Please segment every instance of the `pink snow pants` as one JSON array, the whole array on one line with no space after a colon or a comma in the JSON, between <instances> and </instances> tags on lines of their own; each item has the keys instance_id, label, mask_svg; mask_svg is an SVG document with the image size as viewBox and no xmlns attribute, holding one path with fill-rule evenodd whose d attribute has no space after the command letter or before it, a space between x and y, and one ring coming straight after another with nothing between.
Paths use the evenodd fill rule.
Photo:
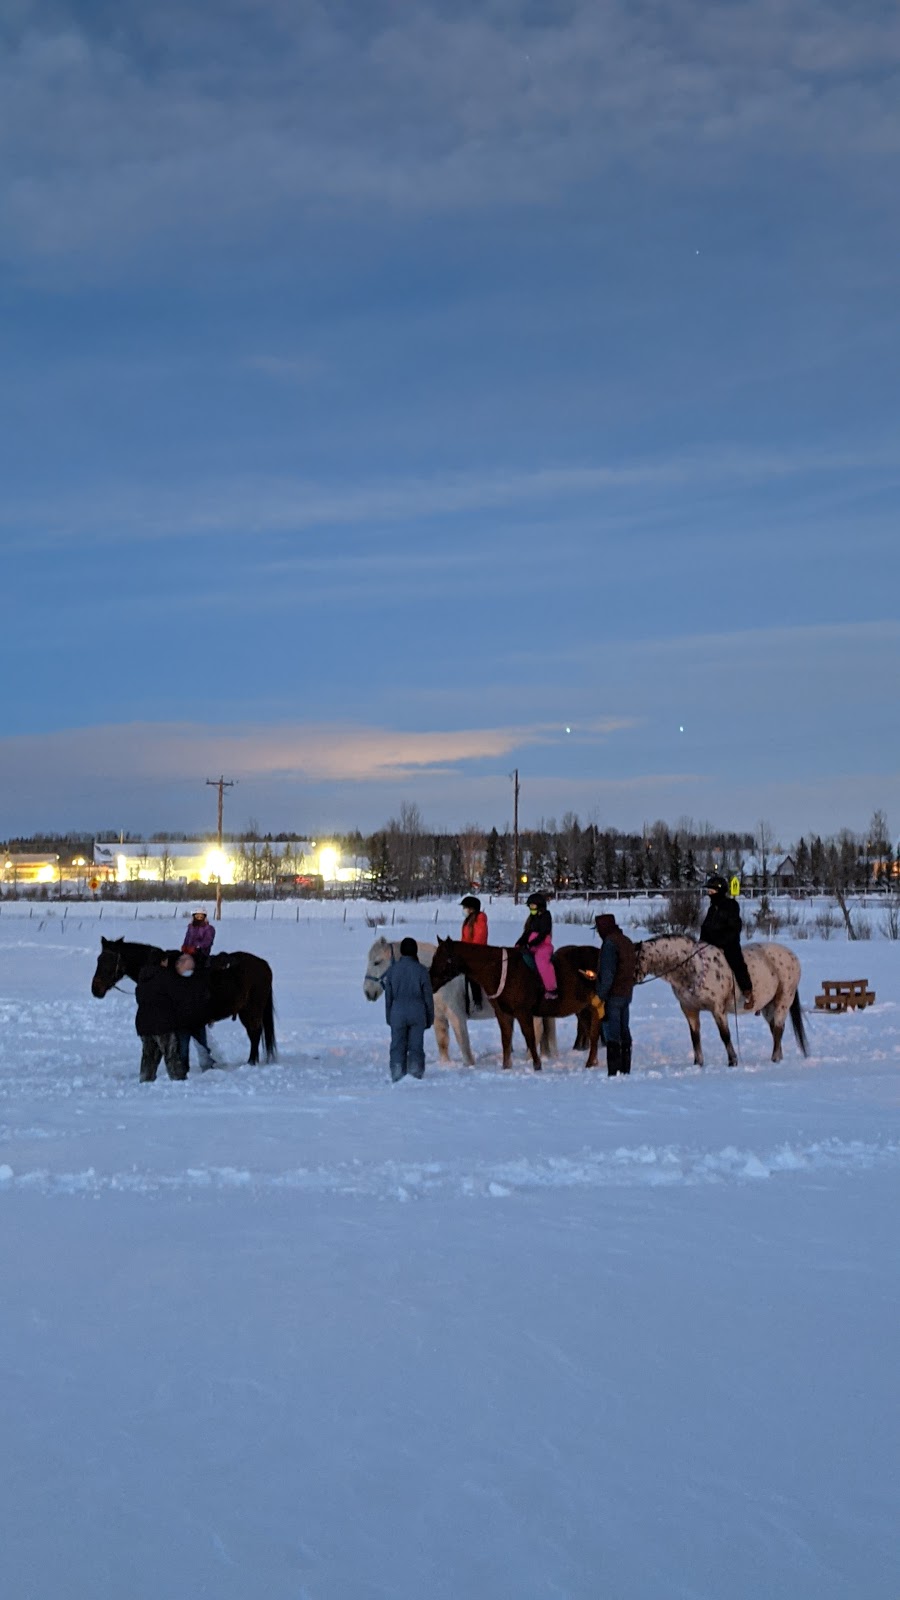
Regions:
<instances>
[{"instance_id":1,"label":"pink snow pants","mask_svg":"<svg viewBox=\"0 0 900 1600\"><path fill-rule=\"evenodd\" d=\"M539 975L543 984L545 991L555 991L557 987L557 981L552 959L553 953L552 940L545 938L531 947Z\"/></svg>"}]
</instances>

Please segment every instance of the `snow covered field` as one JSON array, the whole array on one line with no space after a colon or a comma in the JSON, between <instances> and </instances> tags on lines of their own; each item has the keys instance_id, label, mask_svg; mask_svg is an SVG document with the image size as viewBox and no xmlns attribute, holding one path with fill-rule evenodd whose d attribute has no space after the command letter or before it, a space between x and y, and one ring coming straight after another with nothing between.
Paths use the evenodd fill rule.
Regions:
<instances>
[{"instance_id":1,"label":"snow covered field","mask_svg":"<svg viewBox=\"0 0 900 1600\"><path fill-rule=\"evenodd\" d=\"M4 1447L0 1453L0 1581L14 1600L482 1600L600 1600L897 1600L900 1590L898 1199L900 1195L900 943L798 942L812 1054L803 1062L789 1032L778 1068L762 1020L740 1023L741 1066L731 1072L708 1018L705 1072L691 1067L687 1027L664 983L639 990L634 1008L635 1074L611 1081L570 1053L539 1076L524 1065L502 1074L494 1025L472 1027L477 1068L430 1066L424 1082L389 1085L383 1007L365 1002L361 981L373 933L357 907L279 907L277 919L227 912L218 943L263 954L274 967L280 1064L243 1068L245 1036L236 1023L217 1026L215 1044L236 1070L140 1086L132 994L89 995L100 932L176 944L183 922L153 911L70 906L67 918L17 903L0 915L0 1248ZM811 1002L821 977L864 977L877 989L878 1006L860 1015L816 1017ZM398 931L433 936L434 914L421 908ZM558 942L588 942L587 929L558 927ZM494 939L519 931L497 915Z\"/></svg>"}]
</instances>

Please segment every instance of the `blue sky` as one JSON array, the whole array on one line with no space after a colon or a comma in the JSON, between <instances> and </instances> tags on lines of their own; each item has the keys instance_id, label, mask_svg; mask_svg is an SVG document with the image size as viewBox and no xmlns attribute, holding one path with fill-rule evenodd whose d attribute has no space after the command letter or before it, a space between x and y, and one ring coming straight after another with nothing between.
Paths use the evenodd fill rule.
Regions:
<instances>
[{"instance_id":1,"label":"blue sky","mask_svg":"<svg viewBox=\"0 0 900 1600\"><path fill-rule=\"evenodd\" d=\"M48 4L8 0L0 20L0 509L4 598L1 834L38 826L200 827L212 813L203 780L221 770L237 778L229 820L302 830L375 826L412 799L435 826L509 819L511 768L521 769L525 820L568 812L623 827L686 815L749 827L765 815L781 835L865 824L876 805L900 825L898 554L900 19L895 5L796 0L387 3Z\"/></svg>"}]
</instances>

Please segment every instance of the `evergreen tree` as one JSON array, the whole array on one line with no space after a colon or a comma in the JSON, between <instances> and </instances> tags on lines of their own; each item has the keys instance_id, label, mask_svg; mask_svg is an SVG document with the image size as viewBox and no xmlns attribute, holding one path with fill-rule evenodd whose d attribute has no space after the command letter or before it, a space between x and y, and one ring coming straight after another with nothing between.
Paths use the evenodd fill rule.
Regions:
<instances>
[{"instance_id":1,"label":"evergreen tree","mask_svg":"<svg viewBox=\"0 0 900 1600\"><path fill-rule=\"evenodd\" d=\"M801 887L807 886L810 880L810 852L806 842L805 837L801 836L795 854L796 883Z\"/></svg>"},{"instance_id":2,"label":"evergreen tree","mask_svg":"<svg viewBox=\"0 0 900 1600\"><path fill-rule=\"evenodd\" d=\"M466 880L461 845L458 836L451 836L449 843L449 852L447 876L449 892L454 894L467 892L469 885Z\"/></svg>"},{"instance_id":3,"label":"evergreen tree","mask_svg":"<svg viewBox=\"0 0 900 1600\"><path fill-rule=\"evenodd\" d=\"M369 850L371 881L373 898L382 901L393 899L397 894L397 876L391 854L387 833L380 833L372 837Z\"/></svg>"},{"instance_id":4,"label":"evergreen tree","mask_svg":"<svg viewBox=\"0 0 900 1600\"><path fill-rule=\"evenodd\" d=\"M677 836L673 836L670 840L668 854L668 882L674 888L680 887L683 881L684 871L680 844Z\"/></svg>"},{"instance_id":5,"label":"evergreen tree","mask_svg":"<svg viewBox=\"0 0 900 1600\"><path fill-rule=\"evenodd\" d=\"M598 873L599 867L597 844L597 830L593 825L589 825L584 831L582 838L582 848L578 874L581 887L589 893L597 889L599 885Z\"/></svg>"},{"instance_id":6,"label":"evergreen tree","mask_svg":"<svg viewBox=\"0 0 900 1600\"><path fill-rule=\"evenodd\" d=\"M502 892L504 874L500 839L497 829L493 827L488 836L485 852L482 876L482 887L488 894L498 894Z\"/></svg>"}]
</instances>

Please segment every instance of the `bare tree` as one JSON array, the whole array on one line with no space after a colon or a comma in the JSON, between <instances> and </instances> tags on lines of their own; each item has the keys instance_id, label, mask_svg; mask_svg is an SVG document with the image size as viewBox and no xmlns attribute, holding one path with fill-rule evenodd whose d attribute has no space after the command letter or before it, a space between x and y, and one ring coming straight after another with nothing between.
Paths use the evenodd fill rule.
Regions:
<instances>
[{"instance_id":1,"label":"bare tree","mask_svg":"<svg viewBox=\"0 0 900 1600\"><path fill-rule=\"evenodd\" d=\"M460 832L459 838L463 875L466 884L474 884L480 882L486 845L486 838L482 829L473 823L467 823Z\"/></svg>"},{"instance_id":2,"label":"bare tree","mask_svg":"<svg viewBox=\"0 0 900 1600\"><path fill-rule=\"evenodd\" d=\"M408 801L401 804L399 817L390 819L385 830L388 837L388 849L397 874L397 890L401 897L409 897L415 894L420 882L422 845L424 833L424 823L418 806Z\"/></svg>"}]
</instances>

